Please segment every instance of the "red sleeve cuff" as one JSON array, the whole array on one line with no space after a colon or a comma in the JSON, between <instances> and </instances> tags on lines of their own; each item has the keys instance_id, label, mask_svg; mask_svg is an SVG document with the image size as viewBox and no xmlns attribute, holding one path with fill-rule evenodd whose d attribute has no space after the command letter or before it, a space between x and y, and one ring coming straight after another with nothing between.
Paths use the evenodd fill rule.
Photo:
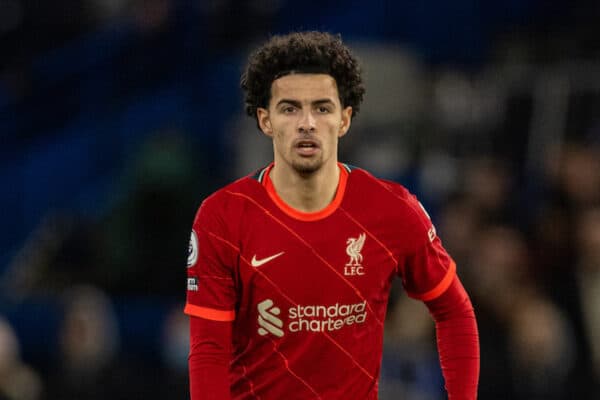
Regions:
<instances>
[{"instance_id":1,"label":"red sleeve cuff","mask_svg":"<svg viewBox=\"0 0 600 400\"><path fill-rule=\"evenodd\" d=\"M219 310L211 308L203 307L187 303L184 309L184 313L191 316L201 317L202 318L215 321L221 321L226 322L235 320L235 310Z\"/></svg>"},{"instance_id":2,"label":"red sleeve cuff","mask_svg":"<svg viewBox=\"0 0 600 400\"><path fill-rule=\"evenodd\" d=\"M415 299L425 301L430 301L435 299L444 293L450 286L456 274L456 266L455 262L451 259L449 267L445 275L439 283L432 289L424 293L419 294L411 292L406 292L409 296Z\"/></svg>"}]
</instances>

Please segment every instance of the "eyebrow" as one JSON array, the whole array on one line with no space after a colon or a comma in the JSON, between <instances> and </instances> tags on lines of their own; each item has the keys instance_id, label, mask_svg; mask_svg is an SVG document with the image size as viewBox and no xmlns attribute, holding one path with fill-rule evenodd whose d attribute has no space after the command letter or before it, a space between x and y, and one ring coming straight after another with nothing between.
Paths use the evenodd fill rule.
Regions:
<instances>
[{"instance_id":1,"label":"eyebrow","mask_svg":"<svg viewBox=\"0 0 600 400\"><path fill-rule=\"evenodd\" d=\"M282 104L287 103L299 108L301 107L301 102L297 100L289 99L282 99L277 102L276 107ZM331 99L327 98L322 98L324 99L318 99L311 102L312 105L330 104L334 104L334 103Z\"/></svg>"}]
</instances>

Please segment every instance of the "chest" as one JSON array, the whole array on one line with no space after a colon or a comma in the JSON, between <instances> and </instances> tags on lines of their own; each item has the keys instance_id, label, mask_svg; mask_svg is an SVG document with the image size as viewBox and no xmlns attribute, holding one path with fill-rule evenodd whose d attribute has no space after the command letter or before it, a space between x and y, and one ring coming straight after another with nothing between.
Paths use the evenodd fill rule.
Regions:
<instances>
[{"instance_id":1,"label":"chest","mask_svg":"<svg viewBox=\"0 0 600 400\"><path fill-rule=\"evenodd\" d=\"M249 223L241 240L238 274L242 292L248 297L277 297L293 304L332 304L336 302L381 301L396 271L396 259L391 248L385 242L389 229L383 221L373 223L368 227L357 224L349 219L334 216L322 221L306 222L285 221L270 217Z\"/></svg>"}]
</instances>

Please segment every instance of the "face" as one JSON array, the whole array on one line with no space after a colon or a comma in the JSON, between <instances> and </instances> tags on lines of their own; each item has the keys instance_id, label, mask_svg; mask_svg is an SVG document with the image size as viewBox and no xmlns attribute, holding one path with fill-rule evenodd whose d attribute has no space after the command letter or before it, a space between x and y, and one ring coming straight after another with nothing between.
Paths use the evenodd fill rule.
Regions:
<instances>
[{"instance_id":1,"label":"face","mask_svg":"<svg viewBox=\"0 0 600 400\"><path fill-rule=\"evenodd\" d=\"M257 113L259 125L264 133L273 139L274 151L274 161L276 165L282 164L303 175L314 173L325 166L337 164L337 153L338 139L346 133L350 127L352 111L351 107L342 108L335 80L328 74L291 74L277 79L272 83L271 98L268 109L258 108Z\"/></svg>"}]
</instances>

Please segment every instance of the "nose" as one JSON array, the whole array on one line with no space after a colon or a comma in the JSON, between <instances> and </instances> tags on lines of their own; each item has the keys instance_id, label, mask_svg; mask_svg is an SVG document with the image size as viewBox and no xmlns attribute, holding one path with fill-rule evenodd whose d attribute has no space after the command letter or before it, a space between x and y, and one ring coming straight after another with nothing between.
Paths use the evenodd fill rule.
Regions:
<instances>
[{"instance_id":1,"label":"nose","mask_svg":"<svg viewBox=\"0 0 600 400\"><path fill-rule=\"evenodd\" d=\"M298 123L298 129L300 133L311 133L315 131L316 129L316 120L311 112L304 112L301 117Z\"/></svg>"}]
</instances>

